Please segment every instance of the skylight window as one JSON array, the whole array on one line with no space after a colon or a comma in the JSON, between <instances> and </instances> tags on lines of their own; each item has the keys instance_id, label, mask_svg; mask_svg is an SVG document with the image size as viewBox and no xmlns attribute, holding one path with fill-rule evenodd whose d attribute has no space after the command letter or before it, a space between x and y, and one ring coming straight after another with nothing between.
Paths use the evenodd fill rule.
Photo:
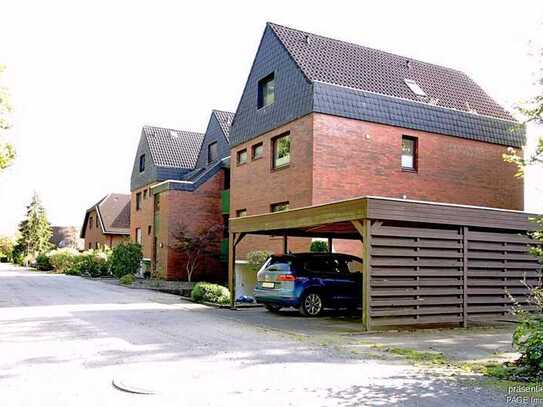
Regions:
<instances>
[{"instance_id":1,"label":"skylight window","mask_svg":"<svg viewBox=\"0 0 543 407\"><path fill-rule=\"evenodd\" d=\"M422 89L414 80L410 79L404 79L404 81L406 84L410 89L410 90L418 96L427 96L425 92Z\"/></svg>"}]
</instances>

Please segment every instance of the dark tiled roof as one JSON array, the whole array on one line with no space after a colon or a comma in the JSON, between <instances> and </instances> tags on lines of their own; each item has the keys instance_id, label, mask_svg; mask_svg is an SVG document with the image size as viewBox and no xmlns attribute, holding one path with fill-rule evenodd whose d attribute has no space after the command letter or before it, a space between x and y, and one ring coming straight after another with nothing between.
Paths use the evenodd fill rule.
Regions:
<instances>
[{"instance_id":1,"label":"dark tiled roof","mask_svg":"<svg viewBox=\"0 0 543 407\"><path fill-rule=\"evenodd\" d=\"M147 140L154 164L159 167L170 167L191 169L195 167L204 136L200 133L148 126L144 126L143 130Z\"/></svg>"},{"instance_id":2,"label":"dark tiled roof","mask_svg":"<svg viewBox=\"0 0 543 407\"><path fill-rule=\"evenodd\" d=\"M213 111L226 138L229 142L230 128L231 124L234 117L234 113L225 111L216 110L214 109Z\"/></svg>"},{"instance_id":3,"label":"dark tiled roof","mask_svg":"<svg viewBox=\"0 0 543 407\"><path fill-rule=\"evenodd\" d=\"M102 200L98 206L101 219L104 225L106 233L124 233L129 234L130 226L130 195L126 194L121 194L111 193L103 200Z\"/></svg>"},{"instance_id":4,"label":"dark tiled roof","mask_svg":"<svg viewBox=\"0 0 543 407\"><path fill-rule=\"evenodd\" d=\"M409 100L427 103L447 108L508 120L513 120L512 116L491 98L470 78L460 71L420 61L378 50L293 29L275 24L269 22L269 25L307 78L311 81L317 81ZM403 79L413 79L423 90L427 96L418 96L409 89Z\"/></svg>"},{"instance_id":5,"label":"dark tiled roof","mask_svg":"<svg viewBox=\"0 0 543 407\"><path fill-rule=\"evenodd\" d=\"M126 194L111 193L103 198L97 203L88 209L86 212L85 218L81 232L81 237L84 238L89 214L94 210L96 210L100 219L100 223L103 233L110 234L116 234L129 235L130 231L130 195Z\"/></svg>"}]
</instances>

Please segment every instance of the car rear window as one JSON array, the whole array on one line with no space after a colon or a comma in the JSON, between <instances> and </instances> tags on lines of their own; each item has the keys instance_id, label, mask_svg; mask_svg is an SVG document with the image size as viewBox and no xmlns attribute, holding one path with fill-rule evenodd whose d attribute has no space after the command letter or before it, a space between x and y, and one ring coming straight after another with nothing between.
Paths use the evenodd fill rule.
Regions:
<instances>
[{"instance_id":1,"label":"car rear window","mask_svg":"<svg viewBox=\"0 0 543 407\"><path fill-rule=\"evenodd\" d=\"M292 259L280 258L276 258L272 257L267 267L265 268L269 271L292 271L293 269L293 261Z\"/></svg>"}]
</instances>

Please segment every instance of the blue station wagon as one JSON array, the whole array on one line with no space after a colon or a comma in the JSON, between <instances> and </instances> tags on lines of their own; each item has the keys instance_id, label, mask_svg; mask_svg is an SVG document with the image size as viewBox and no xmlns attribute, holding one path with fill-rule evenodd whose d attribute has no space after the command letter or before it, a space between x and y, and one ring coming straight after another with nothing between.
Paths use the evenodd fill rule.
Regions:
<instances>
[{"instance_id":1,"label":"blue station wagon","mask_svg":"<svg viewBox=\"0 0 543 407\"><path fill-rule=\"evenodd\" d=\"M258 273L255 291L255 298L257 302L263 304L270 311L275 312L284 307L291 307L298 308L302 315L314 317L320 315L325 308L342 308L355 309L361 306L362 292L362 260L354 256L335 253L297 253L285 255L271 256Z\"/></svg>"}]
</instances>

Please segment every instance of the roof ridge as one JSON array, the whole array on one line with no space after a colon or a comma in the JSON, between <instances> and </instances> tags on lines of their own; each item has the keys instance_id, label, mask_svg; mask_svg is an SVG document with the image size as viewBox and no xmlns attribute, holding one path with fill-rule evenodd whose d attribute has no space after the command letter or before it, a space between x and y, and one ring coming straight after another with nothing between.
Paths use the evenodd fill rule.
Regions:
<instances>
[{"instance_id":1,"label":"roof ridge","mask_svg":"<svg viewBox=\"0 0 543 407\"><path fill-rule=\"evenodd\" d=\"M151 129L159 129L173 131L187 133L202 135L205 134L200 132L191 130L176 129L167 127L154 126L150 125L144 125L141 127Z\"/></svg>"},{"instance_id":2,"label":"roof ridge","mask_svg":"<svg viewBox=\"0 0 543 407\"><path fill-rule=\"evenodd\" d=\"M469 76L464 72L458 69L449 67L444 65L437 64L432 62L423 61L415 58L409 57L392 52L364 45L327 36L313 33L299 29L271 22L267 22L267 25L271 26L272 28L277 27L283 28L300 33L305 34L324 39L338 42L343 43L357 47L379 52L387 54L391 56L403 58L412 62L416 62L422 64L434 66L463 74L469 78ZM285 47L289 53L288 47Z\"/></svg>"},{"instance_id":3,"label":"roof ridge","mask_svg":"<svg viewBox=\"0 0 543 407\"><path fill-rule=\"evenodd\" d=\"M212 109L212 112L216 112L225 113L233 115L236 113L228 111L219 109Z\"/></svg>"}]
</instances>

